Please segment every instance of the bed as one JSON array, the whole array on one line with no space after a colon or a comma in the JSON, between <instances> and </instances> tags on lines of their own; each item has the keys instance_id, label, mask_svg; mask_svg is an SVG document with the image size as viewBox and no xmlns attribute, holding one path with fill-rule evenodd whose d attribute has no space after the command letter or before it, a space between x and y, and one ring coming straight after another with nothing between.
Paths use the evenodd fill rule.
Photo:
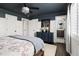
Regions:
<instances>
[{"instance_id":1,"label":"bed","mask_svg":"<svg viewBox=\"0 0 79 59\"><path fill-rule=\"evenodd\" d=\"M44 54L44 43L40 38L34 37L25 36L17 35L14 35L10 36L0 37L0 56L43 56Z\"/></svg>"}]
</instances>

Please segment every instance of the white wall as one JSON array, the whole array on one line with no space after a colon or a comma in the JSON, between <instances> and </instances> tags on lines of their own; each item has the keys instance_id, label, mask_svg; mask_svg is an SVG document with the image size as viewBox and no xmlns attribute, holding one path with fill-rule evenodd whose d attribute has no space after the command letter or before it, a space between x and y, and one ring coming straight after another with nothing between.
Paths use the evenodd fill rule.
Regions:
<instances>
[{"instance_id":1,"label":"white wall","mask_svg":"<svg viewBox=\"0 0 79 59\"><path fill-rule=\"evenodd\" d=\"M62 16L57 16L55 17L57 30L61 29L60 28L59 23L63 23L63 24L62 28L63 26L62 30L64 30L65 23L66 17L66 15L60 15Z\"/></svg>"},{"instance_id":2,"label":"white wall","mask_svg":"<svg viewBox=\"0 0 79 59\"><path fill-rule=\"evenodd\" d=\"M52 37L55 39L53 39L55 43L57 39L56 30L56 20L51 20L50 23L50 32L52 32L54 36Z\"/></svg>"},{"instance_id":3,"label":"white wall","mask_svg":"<svg viewBox=\"0 0 79 59\"><path fill-rule=\"evenodd\" d=\"M6 25L6 19L2 18L0 18L0 37L3 36L5 36L7 34L6 31L7 30Z\"/></svg>"},{"instance_id":4,"label":"white wall","mask_svg":"<svg viewBox=\"0 0 79 59\"><path fill-rule=\"evenodd\" d=\"M31 19L33 20L29 20L29 36L35 36L36 31L37 32L40 32L41 26L41 21L38 21L38 19Z\"/></svg>"},{"instance_id":5,"label":"white wall","mask_svg":"<svg viewBox=\"0 0 79 59\"><path fill-rule=\"evenodd\" d=\"M40 31L41 26L41 22L39 21L37 20L39 19L34 19L30 20L23 18L22 17L21 21L19 21L17 20L17 16L12 15L8 14L7 13L5 18L1 18L0 16L0 38L1 36L14 35L18 35L31 36L35 36L35 33Z\"/></svg>"},{"instance_id":6,"label":"white wall","mask_svg":"<svg viewBox=\"0 0 79 59\"><path fill-rule=\"evenodd\" d=\"M27 31L27 24L28 26L27 21L23 21L25 20L29 20L27 19L22 18L22 21L18 21L17 18L17 16L14 16L9 14L5 14L5 18L1 18L0 16L0 38L2 36L13 35L20 34L18 35L23 35L27 34L27 32L23 32L23 31Z\"/></svg>"},{"instance_id":7,"label":"white wall","mask_svg":"<svg viewBox=\"0 0 79 59\"><path fill-rule=\"evenodd\" d=\"M64 40L62 39L58 39L57 36L57 30L64 30L65 32L65 25L66 15L63 15L59 16L55 16L54 25L53 23L51 27L53 28L54 32L54 42L57 43L57 42L64 43ZM63 29L59 29L59 23L61 23L61 21L64 25L63 24ZM54 27L55 28L52 27L53 25Z\"/></svg>"},{"instance_id":8,"label":"white wall","mask_svg":"<svg viewBox=\"0 0 79 59\"><path fill-rule=\"evenodd\" d=\"M17 22L16 24L17 18L16 16L11 16L13 15L6 14L6 18L4 18L8 21L6 21L6 25L7 31L6 30L7 35L15 35L16 31L15 33L16 29L16 26Z\"/></svg>"}]
</instances>

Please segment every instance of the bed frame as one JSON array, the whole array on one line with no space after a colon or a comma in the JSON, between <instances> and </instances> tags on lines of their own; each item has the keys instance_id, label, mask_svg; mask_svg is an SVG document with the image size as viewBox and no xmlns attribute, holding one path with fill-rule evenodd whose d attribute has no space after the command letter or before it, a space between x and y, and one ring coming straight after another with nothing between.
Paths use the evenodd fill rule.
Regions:
<instances>
[{"instance_id":1,"label":"bed frame","mask_svg":"<svg viewBox=\"0 0 79 59\"><path fill-rule=\"evenodd\" d=\"M44 51L42 49L40 50L36 53L35 52L34 56L44 56Z\"/></svg>"}]
</instances>

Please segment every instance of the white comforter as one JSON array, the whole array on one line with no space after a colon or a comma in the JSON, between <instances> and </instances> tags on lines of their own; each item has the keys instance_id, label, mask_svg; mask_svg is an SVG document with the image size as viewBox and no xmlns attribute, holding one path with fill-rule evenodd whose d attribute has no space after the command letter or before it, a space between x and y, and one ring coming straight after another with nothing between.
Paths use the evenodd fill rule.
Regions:
<instances>
[{"instance_id":1,"label":"white comforter","mask_svg":"<svg viewBox=\"0 0 79 59\"><path fill-rule=\"evenodd\" d=\"M34 47L32 43L28 41L21 40L13 38L7 37L0 37L0 56L30 56L34 55Z\"/></svg>"},{"instance_id":2,"label":"white comforter","mask_svg":"<svg viewBox=\"0 0 79 59\"><path fill-rule=\"evenodd\" d=\"M14 35L9 37L16 38L21 40L30 41L34 46L35 52L37 53L40 49L44 50L44 43L42 39L36 37L32 37L19 35Z\"/></svg>"},{"instance_id":3,"label":"white comforter","mask_svg":"<svg viewBox=\"0 0 79 59\"><path fill-rule=\"evenodd\" d=\"M13 35L15 36L10 37L12 36L0 37L0 57L1 55L6 56L33 56L35 51L36 51L36 54L40 49L44 49L44 44L43 40L39 39L41 38L33 37L23 36L17 35Z\"/></svg>"}]
</instances>

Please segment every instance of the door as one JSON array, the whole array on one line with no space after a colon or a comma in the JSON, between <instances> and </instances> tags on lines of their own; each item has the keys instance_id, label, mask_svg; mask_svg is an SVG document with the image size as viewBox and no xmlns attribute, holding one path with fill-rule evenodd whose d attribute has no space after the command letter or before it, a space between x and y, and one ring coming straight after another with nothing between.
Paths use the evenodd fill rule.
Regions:
<instances>
[{"instance_id":1,"label":"door","mask_svg":"<svg viewBox=\"0 0 79 59\"><path fill-rule=\"evenodd\" d=\"M16 34L19 35L23 35L23 22L21 21L17 21L16 26Z\"/></svg>"},{"instance_id":2,"label":"door","mask_svg":"<svg viewBox=\"0 0 79 59\"><path fill-rule=\"evenodd\" d=\"M6 36L6 33L7 32L6 29L7 31L6 27L7 29L6 20L5 18L1 18L0 16L0 38L2 36Z\"/></svg>"},{"instance_id":3,"label":"door","mask_svg":"<svg viewBox=\"0 0 79 59\"><path fill-rule=\"evenodd\" d=\"M6 14L6 18L7 22L6 27L7 25L7 35L15 35L16 33L16 27L17 17L12 15Z\"/></svg>"},{"instance_id":4,"label":"door","mask_svg":"<svg viewBox=\"0 0 79 59\"><path fill-rule=\"evenodd\" d=\"M23 25L23 34L24 36L28 36L29 30L29 22L28 21L30 20L23 18L22 17Z\"/></svg>"}]
</instances>

